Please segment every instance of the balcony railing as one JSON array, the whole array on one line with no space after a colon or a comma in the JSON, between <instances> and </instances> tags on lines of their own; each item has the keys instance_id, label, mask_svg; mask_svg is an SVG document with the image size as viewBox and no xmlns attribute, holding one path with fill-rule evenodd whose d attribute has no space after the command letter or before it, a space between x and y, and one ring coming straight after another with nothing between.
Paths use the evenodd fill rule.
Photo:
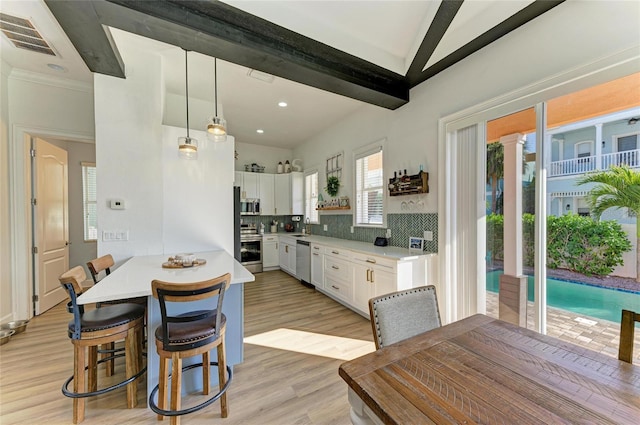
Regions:
<instances>
[{"instance_id":1,"label":"balcony railing","mask_svg":"<svg viewBox=\"0 0 640 425\"><path fill-rule=\"evenodd\" d=\"M583 174L591 171L608 169L612 165L627 165L633 168L640 167L640 149L632 150L600 155L600 158L593 156L575 158L559 161L555 161L551 163L549 171L549 177L567 176L572 175Z\"/></svg>"}]
</instances>

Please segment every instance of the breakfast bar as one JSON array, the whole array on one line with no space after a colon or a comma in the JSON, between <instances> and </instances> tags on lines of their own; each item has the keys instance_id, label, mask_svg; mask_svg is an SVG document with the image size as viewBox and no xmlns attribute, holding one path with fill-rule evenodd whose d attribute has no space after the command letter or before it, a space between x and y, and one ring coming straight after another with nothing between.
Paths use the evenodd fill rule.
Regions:
<instances>
[{"instance_id":1,"label":"breakfast bar","mask_svg":"<svg viewBox=\"0 0 640 425\"><path fill-rule=\"evenodd\" d=\"M152 296L151 283L153 279L176 283L185 283L203 281L229 273L231 274L231 284L225 295L223 311L227 318L227 328L225 341L227 362L230 367L243 361L243 327L244 320L243 303L244 283L254 281L254 276L224 250L195 253L196 257L206 261L205 264L184 268L163 268L162 264L167 261L169 255L134 256L95 285L82 294L78 299L78 304L86 304L131 298L144 296L148 297L147 306L147 390L148 395L158 382L159 360L154 343L153 332L161 323L160 311L158 301ZM183 392L191 392L200 389L202 384L200 374L189 374L184 378ZM176 311L180 309L181 305L175 305ZM212 361L215 361L215 353L212 353ZM184 365L190 364L186 359ZM189 359L195 363L197 359Z\"/></svg>"}]
</instances>

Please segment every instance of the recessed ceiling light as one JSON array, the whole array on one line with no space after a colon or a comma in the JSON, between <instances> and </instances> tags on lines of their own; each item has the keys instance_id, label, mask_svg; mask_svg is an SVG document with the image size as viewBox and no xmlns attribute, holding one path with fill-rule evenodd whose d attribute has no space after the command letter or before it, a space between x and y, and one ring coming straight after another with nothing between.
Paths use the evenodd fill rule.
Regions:
<instances>
[{"instance_id":1,"label":"recessed ceiling light","mask_svg":"<svg viewBox=\"0 0 640 425\"><path fill-rule=\"evenodd\" d=\"M289 105L286 102L282 101L278 103L278 106L281 107L286 107Z\"/></svg>"},{"instance_id":2,"label":"recessed ceiling light","mask_svg":"<svg viewBox=\"0 0 640 425\"><path fill-rule=\"evenodd\" d=\"M48 67L53 70L60 72L67 72L67 69L64 67L63 66L52 63L48 63L47 66Z\"/></svg>"},{"instance_id":3,"label":"recessed ceiling light","mask_svg":"<svg viewBox=\"0 0 640 425\"><path fill-rule=\"evenodd\" d=\"M257 129L256 132L260 134L263 134L264 132L264 130L262 129Z\"/></svg>"}]
</instances>

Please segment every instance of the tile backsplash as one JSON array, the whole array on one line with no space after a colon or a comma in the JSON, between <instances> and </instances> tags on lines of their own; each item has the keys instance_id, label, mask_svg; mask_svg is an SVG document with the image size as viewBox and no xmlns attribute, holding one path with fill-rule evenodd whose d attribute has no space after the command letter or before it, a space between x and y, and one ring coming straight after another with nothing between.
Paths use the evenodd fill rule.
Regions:
<instances>
[{"instance_id":1,"label":"tile backsplash","mask_svg":"<svg viewBox=\"0 0 640 425\"><path fill-rule=\"evenodd\" d=\"M391 232L390 245L408 248L409 237L424 237L424 231L433 231L433 241L424 241L424 252L438 252L438 213L416 213L414 214L387 214L387 225ZM320 224L311 224L311 233L317 235L373 243L376 237L384 237L386 233L386 228L375 228L355 227L352 234L350 230L353 223L353 216L349 214L332 215L320 215ZM290 216L242 216L243 221L248 223L265 224L265 232L269 232L272 220L276 220L280 223L292 223L298 226L295 232L301 232L304 227L304 222L293 222ZM285 232L278 224L278 232ZM327 224L327 231L322 230Z\"/></svg>"}]
</instances>

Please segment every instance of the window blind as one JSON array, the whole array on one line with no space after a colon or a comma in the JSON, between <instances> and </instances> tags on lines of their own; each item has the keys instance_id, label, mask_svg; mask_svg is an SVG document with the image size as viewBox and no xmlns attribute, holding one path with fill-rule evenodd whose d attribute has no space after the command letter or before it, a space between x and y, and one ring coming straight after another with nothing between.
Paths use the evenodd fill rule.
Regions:
<instances>
[{"instance_id":1,"label":"window blind","mask_svg":"<svg viewBox=\"0 0 640 425\"><path fill-rule=\"evenodd\" d=\"M92 241L97 240L97 202L96 179L96 168L94 163L86 163L81 163L82 168L83 188L83 206L84 228L84 241Z\"/></svg>"},{"instance_id":2,"label":"window blind","mask_svg":"<svg viewBox=\"0 0 640 425\"><path fill-rule=\"evenodd\" d=\"M311 223L319 223L319 218L317 209L318 201L318 172L316 171L305 176L305 221L307 217Z\"/></svg>"},{"instance_id":3,"label":"window blind","mask_svg":"<svg viewBox=\"0 0 640 425\"><path fill-rule=\"evenodd\" d=\"M375 225L383 225L383 209L384 205L383 200L383 156L382 147L378 147L361 153L355 156L356 160L356 224Z\"/></svg>"}]
</instances>

